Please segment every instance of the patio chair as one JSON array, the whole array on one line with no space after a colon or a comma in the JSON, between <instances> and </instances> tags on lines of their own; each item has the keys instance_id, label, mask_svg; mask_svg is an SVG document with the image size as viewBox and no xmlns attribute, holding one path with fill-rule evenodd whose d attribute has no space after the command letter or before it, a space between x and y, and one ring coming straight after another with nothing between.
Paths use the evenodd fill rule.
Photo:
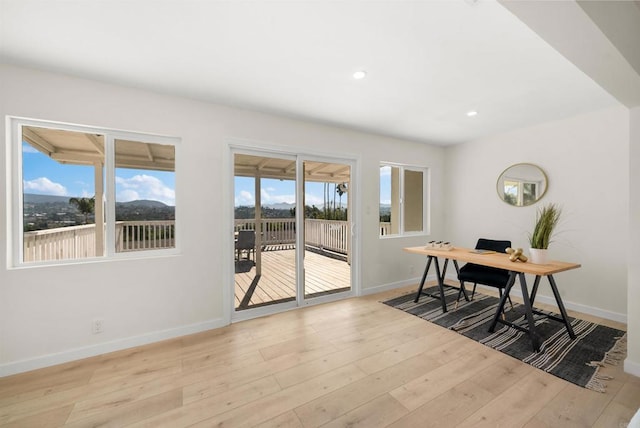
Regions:
<instances>
[{"instance_id":1,"label":"patio chair","mask_svg":"<svg viewBox=\"0 0 640 428\"><path fill-rule=\"evenodd\" d=\"M236 260L241 261L243 252L246 252L247 256L247 260L251 260L251 256L253 253L253 259L255 262L255 248L256 236L254 230L242 230L238 232L237 240L235 242Z\"/></svg>"}]
</instances>

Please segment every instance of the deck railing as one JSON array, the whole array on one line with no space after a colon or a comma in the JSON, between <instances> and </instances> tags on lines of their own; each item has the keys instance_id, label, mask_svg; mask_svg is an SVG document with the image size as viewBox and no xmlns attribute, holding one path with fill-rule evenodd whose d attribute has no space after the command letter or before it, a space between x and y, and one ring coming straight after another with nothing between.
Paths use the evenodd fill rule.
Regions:
<instances>
[{"instance_id":1,"label":"deck railing","mask_svg":"<svg viewBox=\"0 0 640 428\"><path fill-rule=\"evenodd\" d=\"M295 243L296 239L295 218L277 219L269 218L261 220L262 226L262 244L265 245L290 244ZM255 222L255 219L235 219L234 222L235 227L233 231L246 230L257 230Z\"/></svg>"},{"instance_id":2,"label":"deck railing","mask_svg":"<svg viewBox=\"0 0 640 428\"><path fill-rule=\"evenodd\" d=\"M116 222L116 252L121 252L152 249L162 249L175 247L175 223L172 219L162 221L136 221Z\"/></svg>"},{"instance_id":3,"label":"deck railing","mask_svg":"<svg viewBox=\"0 0 640 428\"><path fill-rule=\"evenodd\" d=\"M28 262L85 258L96 256L95 224L75 226L28 232L23 233L23 261ZM116 222L116 252L121 252L170 248L175 247L175 233L174 220L166 221L128 221Z\"/></svg>"},{"instance_id":4,"label":"deck railing","mask_svg":"<svg viewBox=\"0 0 640 428\"><path fill-rule=\"evenodd\" d=\"M305 244L327 250L343 254L348 254L348 222L342 221L310 219L305 219ZM295 218L286 219L262 219L262 245L290 244L295 243L296 239ZM235 231L244 230L257 230L254 219L235 219Z\"/></svg>"},{"instance_id":5,"label":"deck railing","mask_svg":"<svg viewBox=\"0 0 640 428\"><path fill-rule=\"evenodd\" d=\"M391 223L389 222L380 222L379 224L380 232L380 236L385 236L390 234L391 232Z\"/></svg>"},{"instance_id":6,"label":"deck railing","mask_svg":"<svg viewBox=\"0 0 640 428\"><path fill-rule=\"evenodd\" d=\"M95 257L95 224L75 226L28 232L23 233L23 258L24 262L71 259L91 257Z\"/></svg>"},{"instance_id":7,"label":"deck railing","mask_svg":"<svg viewBox=\"0 0 640 428\"><path fill-rule=\"evenodd\" d=\"M23 261L27 262L95 257L95 224L75 226L28 232L23 233ZM171 248L175 247L175 225L173 220L166 221L136 221L116 222L116 252L121 252ZM307 219L305 223L305 244L318 248L348 255L348 222L342 221ZM296 242L295 219L270 219L261 219L262 245L292 244ZM235 230L256 230L254 219L235 219Z\"/></svg>"},{"instance_id":8,"label":"deck railing","mask_svg":"<svg viewBox=\"0 0 640 428\"><path fill-rule=\"evenodd\" d=\"M305 220L305 244L323 249L332 251L343 254L348 254L348 222L344 221L308 219Z\"/></svg>"}]
</instances>

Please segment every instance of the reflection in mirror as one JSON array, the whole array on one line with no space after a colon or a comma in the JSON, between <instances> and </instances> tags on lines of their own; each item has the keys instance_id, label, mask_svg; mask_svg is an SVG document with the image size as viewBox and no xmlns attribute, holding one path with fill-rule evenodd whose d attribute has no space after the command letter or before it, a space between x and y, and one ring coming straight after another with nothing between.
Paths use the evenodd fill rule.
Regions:
<instances>
[{"instance_id":1,"label":"reflection in mirror","mask_svg":"<svg viewBox=\"0 0 640 428\"><path fill-rule=\"evenodd\" d=\"M526 206L534 204L543 197L547 189L547 178L543 170L536 165L525 163L519 163L511 166L504 171L497 180L497 192L500 198L505 202L514 206Z\"/></svg>"}]
</instances>

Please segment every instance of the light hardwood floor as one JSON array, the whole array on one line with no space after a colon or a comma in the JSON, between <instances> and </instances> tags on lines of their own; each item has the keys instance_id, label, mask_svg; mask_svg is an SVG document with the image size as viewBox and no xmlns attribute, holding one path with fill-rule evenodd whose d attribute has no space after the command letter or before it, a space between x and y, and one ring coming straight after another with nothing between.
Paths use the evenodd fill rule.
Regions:
<instances>
[{"instance_id":1,"label":"light hardwood floor","mask_svg":"<svg viewBox=\"0 0 640 428\"><path fill-rule=\"evenodd\" d=\"M571 384L456 334L378 302L415 289L411 287L379 294L310 307L238 323L220 329L0 379L0 425L10 427L93 427L97 426L174 427L238 427L249 426L272 427L448 427L624 427L640 404L640 379L624 373L620 366L606 366L602 372L613 376L606 393L597 393ZM619 329L625 326L605 322Z\"/></svg>"}]
</instances>

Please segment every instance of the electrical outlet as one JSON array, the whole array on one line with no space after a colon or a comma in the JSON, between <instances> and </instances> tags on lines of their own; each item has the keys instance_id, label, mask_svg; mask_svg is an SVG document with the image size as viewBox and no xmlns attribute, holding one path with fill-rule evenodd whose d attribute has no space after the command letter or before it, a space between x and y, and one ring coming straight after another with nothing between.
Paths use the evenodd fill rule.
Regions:
<instances>
[{"instance_id":1,"label":"electrical outlet","mask_svg":"<svg viewBox=\"0 0 640 428\"><path fill-rule=\"evenodd\" d=\"M94 319L92 322L92 334L99 334L103 332L103 326L104 320L100 319Z\"/></svg>"}]
</instances>

